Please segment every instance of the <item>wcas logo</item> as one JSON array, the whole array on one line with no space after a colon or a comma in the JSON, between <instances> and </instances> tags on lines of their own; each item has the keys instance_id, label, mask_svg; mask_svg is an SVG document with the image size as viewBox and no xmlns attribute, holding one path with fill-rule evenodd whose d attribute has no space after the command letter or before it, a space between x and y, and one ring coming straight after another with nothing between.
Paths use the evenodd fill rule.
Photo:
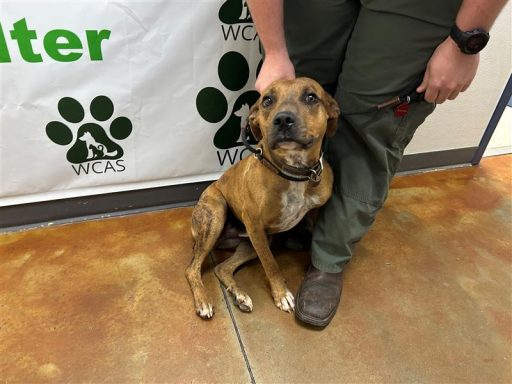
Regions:
<instances>
[{"instance_id":1,"label":"wcas logo","mask_svg":"<svg viewBox=\"0 0 512 384\"><path fill-rule=\"evenodd\" d=\"M67 147L66 158L77 175L93 173L97 174L111 172L123 172L126 168L122 159L124 152L123 147L116 141L121 141L129 137L132 132L132 123L128 118L123 116L117 117L107 123L114 114L114 106L111 100L106 96L101 95L96 97L91 101L89 109L93 121L84 122L85 114L84 108L76 99L69 97L64 97L59 100L57 109L64 122L56 120L49 122L46 126L46 134L53 143ZM108 128L104 129L100 124L108 124Z\"/></svg>"}]
</instances>

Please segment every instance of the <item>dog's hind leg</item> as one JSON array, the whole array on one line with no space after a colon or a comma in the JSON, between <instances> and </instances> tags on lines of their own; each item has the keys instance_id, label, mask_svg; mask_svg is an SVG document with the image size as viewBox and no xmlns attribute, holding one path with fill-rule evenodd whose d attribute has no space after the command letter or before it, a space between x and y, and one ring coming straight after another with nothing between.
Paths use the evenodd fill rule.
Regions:
<instances>
[{"instance_id":1,"label":"dog's hind leg","mask_svg":"<svg viewBox=\"0 0 512 384\"><path fill-rule=\"evenodd\" d=\"M193 258L186 271L186 276L192 291L194 298L196 312L202 319L210 319L213 315L213 307L206 293L201 277L201 267L205 259L216 243L223 229L226 218L227 206L225 199L215 186L211 185L202 195L192 214L192 234L195 241L193 249Z\"/></svg>"},{"instance_id":2,"label":"dog's hind leg","mask_svg":"<svg viewBox=\"0 0 512 384\"><path fill-rule=\"evenodd\" d=\"M239 288L234 278L234 274L237 268L249 261L257 258L257 256L252 245L248 239L243 239L236 249L235 253L229 258L215 267L215 273L218 278L232 296L235 304L244 312L251 312L253 308L252 300L244 291Z\"/></svg>"}]
</instances>

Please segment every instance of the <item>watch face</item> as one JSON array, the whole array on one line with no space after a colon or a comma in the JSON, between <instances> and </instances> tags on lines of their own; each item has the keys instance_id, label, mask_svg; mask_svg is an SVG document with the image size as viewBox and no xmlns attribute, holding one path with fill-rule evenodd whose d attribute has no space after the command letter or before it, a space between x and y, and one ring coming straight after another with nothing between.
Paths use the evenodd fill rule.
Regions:
<instances>
[{"instance_id":1,"label":"watch face","mask_svg":"<svg viewBox=\"0 0 512 384\"><path fill-rule=\"evenodd\" d=\"M486 35L484 34L475 34L477 35L470 36L467 41L466 44L466 50L470 53L476 53L480 51L484 48L487 43L488 39Z\"/></svg>"}]
</instances>

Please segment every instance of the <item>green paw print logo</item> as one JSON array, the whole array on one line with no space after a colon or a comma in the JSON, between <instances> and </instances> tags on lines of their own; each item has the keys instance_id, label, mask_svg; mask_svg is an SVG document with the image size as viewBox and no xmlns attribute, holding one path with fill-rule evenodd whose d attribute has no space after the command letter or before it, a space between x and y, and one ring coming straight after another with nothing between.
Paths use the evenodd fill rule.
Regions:
<instances>
[{"instance_id":1,"label":"green paw print logo","mask_svg":"<svg viewBox=\"0 0 512 384\"><path fill-rule=\"evenodd\" d=\"M243 145L240 138L241 129L244 125L248 116L250 107L255 103L259 96L258 92L251 90L239 95L233 106L228 118L217 131L214 137L214 145L221 150ZM250 70L247 62L243 55L235 51L231 51L224 54L221 58L218 65L218 76L223 86L230 91L241 91L246 85L249 79ZM218 123L225 119L228 114L228 102L222 91L214 87L207 87L200 90L196 98L196 107L201 117L205 120L211 123ZM255 143L254 138L249 141Z\"/></svg>"},{"instance_id":2,"label":"green paw print logo","mask_svg":"<svg viewBox=\"0 0 512 384\"><path fill-rule=\"evenodd\" d=\"M111 139L100 125L94 122L84 123L79 127L75 136L67 124L59 121L52 121L46 125L46 133L50 140L56 144L64 146L74 143L69 149L66 155L67 160L72 163L77 164L91 161L106 160L113 160L121 158L124 153L122 147ZM61 117L69 123L77 124L82 122L85 116L84 110L81 104L76 100L70 97L63 97L58 103L58 110ZM107 96L97 96L92 101L90 105L90 112L92 117L98 122L106 122L114 115L114 107L112 102ZM108 131L111 137L117 140L122 140L127 138L132 132L132 123L127 117L118 117L111 121Z\"/></svg>"}]
</instances>

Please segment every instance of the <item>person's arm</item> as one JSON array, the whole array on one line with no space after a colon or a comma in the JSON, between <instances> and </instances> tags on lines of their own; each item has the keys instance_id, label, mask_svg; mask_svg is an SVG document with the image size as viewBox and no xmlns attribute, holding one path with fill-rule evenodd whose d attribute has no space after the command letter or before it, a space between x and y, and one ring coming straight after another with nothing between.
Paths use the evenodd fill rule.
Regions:
<instances>
[{"instance_id":1,"label":"person's arm","mask_svg":"<svg viewBox=\"0 0 512 384\"><path fill-rule=\"evenodd\" d=\"M437 47L428 63L422 83L416 90L421 93L425 91L425 101L440 104L448 99L452 100L456 98L460 92L464 92L468 88L475 77L479 62L479 54L471 55L462 53L453 39L449 37ZM456 25L463 31L473 30L478 28L489 31L501 10L508 0L464 0L456 17Z\"/></svg>"},{"instance_id":2,"label":"person's arm","mask_svg":"<svg viewBox=\"0 0 512 384\"><path fill-rule=\"evenodd\" d=\"M280 79L291 79L295 78L295 71L293 65L290 60L286 46L283 23L283 0L248 0L248 5L260 39L265 51L265 59L255 85L256 90L261 93L264 89L274 81Z\"/></svg>"}]
</instances>

